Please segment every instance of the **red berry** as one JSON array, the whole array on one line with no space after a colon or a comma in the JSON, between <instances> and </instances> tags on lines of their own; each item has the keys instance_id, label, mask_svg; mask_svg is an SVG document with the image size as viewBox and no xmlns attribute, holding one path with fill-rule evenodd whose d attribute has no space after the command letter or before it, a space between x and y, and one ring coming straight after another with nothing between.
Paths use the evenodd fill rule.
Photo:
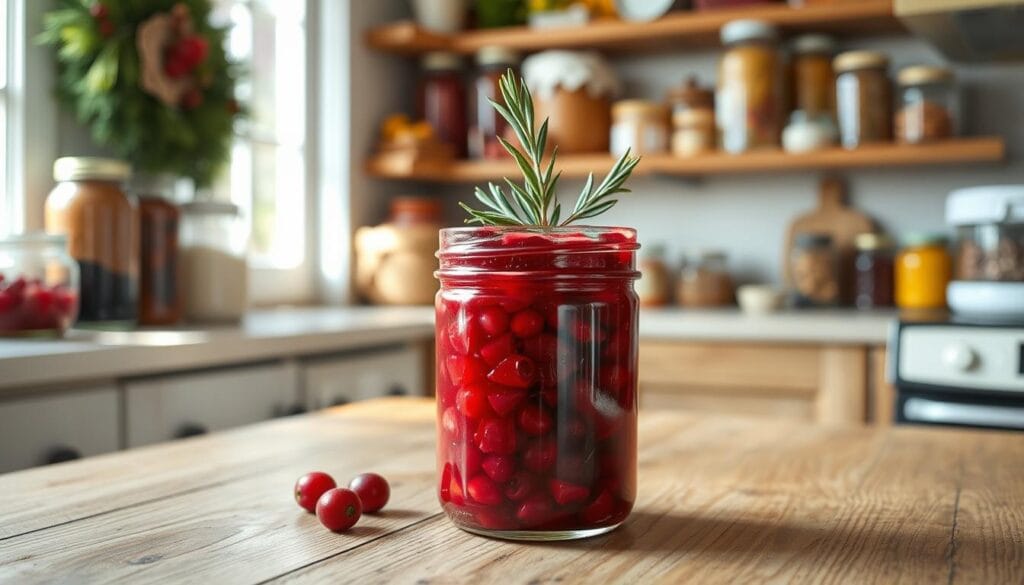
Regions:
<instances>
[{"instance_id":1,"label":"red berry","mask_svg":"<svg viewBox=\"0 0 1024 585\"><path fill-rule=\"evenodd\" d=\"M99 21L98 29L102 37L107 38L112 37L116 29L114 25L111 21L106 19L103 19Z\"/></svg>"},{"instance_id":2,"label":"red berry","mask_svg":"<svg viewBox=\"0 0 1024 585\"><path fill-rule=\"evenodd\" d=\"M182 97L181 106L187 110L192 110L199 107L203 104L204 98L202 92L196 88L192 88L185 93Z\"/></svg>"},{"instance_id":3,"label":"red berry","mask_svg":"<svg viewBox=\"0 0 1024 585\"><path fill-rule=\"evenodd\" d=\"M205 60L208 54L209 45L206 39L198 35L194 35L182 39L175 48L174 52L182 58L189 70L193 69Z\"/></svg>"},{"instance_id":4,"label":"red berry","mask_svg":"<svg viewBox=\"0 0 1024 585\"><path fill-rule=\"evenodd\" d=\"M503 417L514 411L518 406L527 396L527 391L519 388L497 388L489 391L487 394L488 401L494 412Z\"/></svg>"},{"instance_id":5,"label":"red berry","mask_svg":"<svg viewBox=\"0 0 1024 585\"><path fill-rule=\"evenodd\" d=\"M439 487L439 499L443 502L448 502L451 500L450 487L453 467L451 463L445 463L441 476Z\"/></svg>"},{"instance_id":6,"label":"red berry","mask_svg":"<svg viewBox=\"0 0 1024 585\"><path fill-rule=\"evenodd\" d=\"M499 483L503 483L509 480L515 472L515 460L512 456L490 455L483 459L482 463L482 467L485 473L494 481Z\"/></svg>"},{"instance_id":7,"label":"red berry","mask_svg":"<svg viewBox=\"0 0 1024 585\"><path fill-rule=\"evenodd\" d=\"M458 319L452 321L448 329L448 337L451 348L456 352L463 355L468 355L477 352L486 339L486 334L482 328L476 320L470 319L463 313Z\"/></svg>"},{"instance_id":8,"label":"red berry","mask_svg":"<svg viewBox=\"0 0 1024 585\"><path fill-rule=\"evenodd\" d=\"M388 483L385 478L375 473L364 473L353 478L349 484L349 489L357 494L361 503L362 511L368 513L372 513L378 511L383 508L388 501L390 496L390 488Z\"/></svg>"},{"instance_id":9,"label":"red berry","mask_svg":"<svg viewBox=\"0 0 1024 585\"><path fill-rule=\"evenodd\" d=\"M516 443L516 431L513 422L507 419L489 418L481 422L476 434L476 438L479 448L483 453L500 454L510 454L515 451Z\"/></svg>"},{"instance_id":10,"label":"red berry","mask_svg":"<svg viewBox=\"0 0 1024 585\"><path fill-rule=\"evenodd\" d=\"M95 19L100 20L108 18L108 8L104 3L100 2L96 2L90 6L89 12L91 16Z\"/></svg>"},{"instance_id":11,"label":"red berry","mask_svg":"<svg viewBox=\"0 0 1024 585\"><path fill-rule=\"evenodd\" d=\"M492 368L497 365L514 352L514 344L511 335L505 334L485 344L480 350L480 356L487 365Z\"/></svg>"},{"instance_id":12,"label":"red berry","mask_svg":"<svg viewBox=\"0 0 1024 585\"><path fill-rule=\"evenodd\" d=\"M352 490L345 488L334 488L324 493L316 503L316 514L322 525L334 532L341 532L355 525L362 513L362 507L359 496Z\"/></svg>"},{"instance_id":13,"label":"red berry","mask_svg":"<svg viewBox=\"0 0 1024 585\"><path fill-rule=\"evenodd\" d=\"M580 514L582 519L589 525L598 524L607 521L611 517L614 510L614 499L607 490L603 490L596 499L584 508Z\"/></svg>"},{"instance_id":14,"label":"red berry","mask_svg":"<svg viewBox=\"0 0 1024 585\"><path fill-rule=\"evenodd\" d=\"M505 492L505 497L512 501L516 502L524 500L533 492L536 482L534 478L530 474L521 471L512 476L506 483Z\"/></svg>"},{"instance_id":15,"label":"red berry","mask_svg":"<svg viewBox=\"0 0 1024 585\"><path fill-rule=\"evenodd\" d=\"M517 337L524 338L532 337L540 333L544 327L544 319L538 312L531 309L526 309L515 314L511 321L511 330Z\"/></svg>"},{"instance_id":16,"label":"red berry","mask_svg":"<svg viewBox=\"0 0 1024 585\"><path fill-rule=\"evenodd\" d=\"M485 475L479 475L472 478L467 485L467 492L472 499L480 504L489 505L499 505L503 500L501 492L496 483L491 479Z\"/></svg>"},{"instance_id":17,"label":"red berry","mask_svg":"<svg viewBox=\"0 0 1024 585\"><path fill-rule=\"evenodd\" d=\"M447 407L442 415L442 427L447 437L447 441L458 441L462 435L462 421L455 407Z\"/></svg>"},{"instance_id":18,"label":"red berry","mask_svg":"<svg viewBox=\"0 0 1024 585\"><path fill-rule=\"evenodd\" d=\"M164 71L167 76L173 79L178 79L184 77L187 72L187 66L181 58L172 53L165 58L164 65Z\"/></svg>"},{"instance_id":19,"label":"red berry","mask_svg":"<svg viewBox=\"0 0 1024 585\"><path fill-rule=\"evenodd\" d=\"M479 315L478 320L482 328L492 337L504 333L508 327L509 323L509 319L508 315L502 308L495 306L492 306L482 309Z\"/></svg>"},{"instance_id":20,"label":"red berry","mask_svg":"<svg viewBox=\"0 0 1024 585\"><path fill-rule=\"evenodd\" d=\"M535 527L547 522L553 518L553 507L549 499L545 496L538 496L532 497L521 504L517 510L517 518L523 523L524 528Z\"/></svg>"},{"instance_id":21,"label":"red berry","mask_svg":"<svg viewBox=\"0 0 1024 585\"><path fill-rule=\"evenodd\" d=\"M491 410L489 406L487 394L486 390L482 386L476 385L472 385L459 391L456 397L456 404L459 411L465 416L472 419L478 419L490 414Z\"/></svg>"},{"instance_id":22,"label":"red berry","mask_svg":"<svg viewBox=\"0 0 1024 585\"><path fill-rule=\"evenodd\" d=\"M470 356L455 354L450 354L446 361L449 377L453 385L458 386L483 381L486 377L488 370L487 366L477 358Z\"/></svg>"},{"instance_id":23,"label":"red berry","mask_svg":"<svg viewBox=\"0 0 1024 585\"><path fill-rule=\"evenodd\" d=\"M539 439L531 442L522 453L523 464L527 469L536 473L541 473L551 468L554 464L557 457L557 447L553 440L547 439Z\"/></svg>"},{"instance_id":24,"label":"red berry","mask_svg":"<svg viewBox=\"0 0 1024 585\"><path fill-rule=\"evenodd\" d=\"M523 355L513 354L505 359L494 368L488 375L487 378L493 382L507 386L519 388L527 388L534 382L537 372L533 361L529 358Z\"/></svg>"},{"instance_id":25,"label":"red berry","mask_svg":"<svg viewBox=\"0 0 1024 585\"><path fill-rule=\"evenodd\" d=\"M317 502L324 493L336 487L336 481L329 475L322 472L312 472L304 475L297 480L294 489L294 496L299 506L310 512L315 512Z\"/></svg>"},{"instance_id":26,"label":"red berry","mask_svg":"<svg viewBox=\"0 0 1024 585\"><path fill-rule=\"evenodd\" d=\"M556 502L561 505L567 505L586 500L589 495L590 491L588 487L575 484L561 480L556 479L552 479L549 483L550 490Z\"/></svg>"},{"instance_id":27,"label":"red berry","mask_svg":"<svg viewBox=\"0 0 1024 585\"><path fill-rule=\"evenodd\" d=\"M518 420L519 427L527 434L538 436L543 435L549 432L553 426L553 420L544 407L540 405L528 405L519 411Z\"/></svg>"}]
</instances>

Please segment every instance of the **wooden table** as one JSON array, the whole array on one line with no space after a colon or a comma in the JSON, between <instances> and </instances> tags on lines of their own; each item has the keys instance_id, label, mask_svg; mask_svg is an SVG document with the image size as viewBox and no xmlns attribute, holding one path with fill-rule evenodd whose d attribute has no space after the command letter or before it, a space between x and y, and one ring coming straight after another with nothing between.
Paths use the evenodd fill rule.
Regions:
<instances>
[{"instance_id":1,"label":"wooden table","mask_svg":"<svg viewBox=\"0 0 1024 585\"><path fill-rule=\"evenodd\" d=\"M0 583L42 582L201 583L323 582L474 583L650 582L693 583L825 582L830 583L1024 583L1024 437L1013 434L901 428L891 430L839 429L666 412L641 414L640 497L626 525L608 535L584 541L538 544L511 543L481 538L458 530L440 513L434 490L433 403L414 399L393 399L359 404L227 432L0 477ZM382 472L393 484L392 500L385 514L369 516L347 534L331 534L294 504L290 490L297 475L320 468L344 479L367 469Z\"/></svg>"}]
</instances>

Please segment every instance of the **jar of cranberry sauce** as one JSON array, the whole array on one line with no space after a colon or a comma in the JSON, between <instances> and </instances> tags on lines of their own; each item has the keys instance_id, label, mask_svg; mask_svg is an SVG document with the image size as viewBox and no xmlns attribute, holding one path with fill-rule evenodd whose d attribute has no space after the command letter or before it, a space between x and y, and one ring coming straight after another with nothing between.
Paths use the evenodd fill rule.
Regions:
<instances>
[{"instance_id":1,"label":"jar of cranberry sauce","mask_svg":"<svg viewBox=\"0 0 1024 585\"><path fill-rule=\"evenodd\" d=\"M440 232L440 289L436 301L439 499L447 515L462 529L483 535L517 540L557 540L581 538L606 533L621 524L632 508L636 492L637 414L637 329L638 301L632 284L639 275L635 268L636 232L632 229L593 227L544 228L518 227L447 228Z\"/></svg>"}]
</instances>

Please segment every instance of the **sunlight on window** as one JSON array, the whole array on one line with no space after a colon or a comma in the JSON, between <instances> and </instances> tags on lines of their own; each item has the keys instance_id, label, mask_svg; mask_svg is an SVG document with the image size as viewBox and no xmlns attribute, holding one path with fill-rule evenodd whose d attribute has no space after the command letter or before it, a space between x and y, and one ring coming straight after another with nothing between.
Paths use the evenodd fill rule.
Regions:
<instances>
[{"instance_id":1,"label":"sunlight on window","mask_svg":"<svg viewBox=\"0 0 1024 585\"><path fill-rule=\"evenodd\" d=\"M8 192L7 173L9 164L8 157L8 142L6 113L7 107L7 75L8 61L12 52L9 43L6 0L0 0L0 47L4 51L0 57L0 236L7 233L11 230L10 219L13 215L13 202Z\"/></svg>"}]
</instances>

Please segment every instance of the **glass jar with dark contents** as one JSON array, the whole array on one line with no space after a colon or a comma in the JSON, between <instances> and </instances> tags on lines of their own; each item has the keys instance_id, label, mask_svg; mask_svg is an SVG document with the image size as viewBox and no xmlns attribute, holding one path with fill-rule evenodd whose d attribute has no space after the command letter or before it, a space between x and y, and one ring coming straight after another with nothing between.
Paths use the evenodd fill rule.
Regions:
<instances>
[{"instance_id":1,"label":"glass jar with dark contents","mask_svg":"<svg viewBox=\"0 0 1024 585\"><path fill-rule=\"evenodd\" d=\"M508 138L508 124L491 105L489 99L503 103L499 86L500 76L510 69L516 68L520 62L518 54L502 47L484 47L476 54L476 61L480 69L474 84L473 103L473 122L469 136L469 151L472 158L497 159L509 156L499 142L498 137Z\"/></svg>"},{"instance_id":2,"label":"glass jar with dark contents","mask_svg":"<svg viewBox=\"0 0 1024 585\"><path fill-rule=\"evenodd\" d=\"M47 232L67 235L69 254L79 263L81 288L78 324L129 325L136 323L138 313L138 219L135 206L121 187L130 178L130 166L125 162L102 158L64 157L54 163L54 178L58 183L48 196L45 206L45 223Z\"/></svg>"},{"instance_id":3,"label":"glass jar with dark contents","mask_svg":"<svg viewBox=\"0 0 1024 585\"><path fill-rule=\"evenodd\" d=\"M467 139L468 131L466 93L461 71L460 57L456 54L444 52L433 52L427 54L422 61L423 72L418 89L417 109L419 117L430 124L439 138L453 146L456 158L465 158L467 154Z\"/></svg>"},{"instance_id":4,"label":"glass jar with dark contents","mask_svg":"<svg viewBox=\"0 0 1024 585\"><path fill-rule=\"evenodd\" d=\"M868 309L894 306L894 242L884 234L864 233L855 238L856 253L855 262L855 304L858 309Z\"/></svg>"},{"instance_id":5,"label":"glass jar with dark contents","mask_svg":"<svg viewBox=\"0 0 1024 585\"><path fill-rule=\"evenodd\" d=\"M178 255L178 236L181 213L179 207L172 202L173 178L161 177L138 188L137 193L139 202L140 236L139 324L148 326L173 325L182 319L182 309Z\"/></svg>"},{"instance_id":6,"label":"glass jar with dark contents","mask_svg":"<svg viewBox=\"0 0 1024 585\"><path fill-rule=\"evenodd\" d=\"M801 233L796 235L790 260L791 264L790 269L794 289L793 300L797 307L818 307L835 306L839 300L838 255L831 236L823 233Z\"/></svg>"}]
</instances>

